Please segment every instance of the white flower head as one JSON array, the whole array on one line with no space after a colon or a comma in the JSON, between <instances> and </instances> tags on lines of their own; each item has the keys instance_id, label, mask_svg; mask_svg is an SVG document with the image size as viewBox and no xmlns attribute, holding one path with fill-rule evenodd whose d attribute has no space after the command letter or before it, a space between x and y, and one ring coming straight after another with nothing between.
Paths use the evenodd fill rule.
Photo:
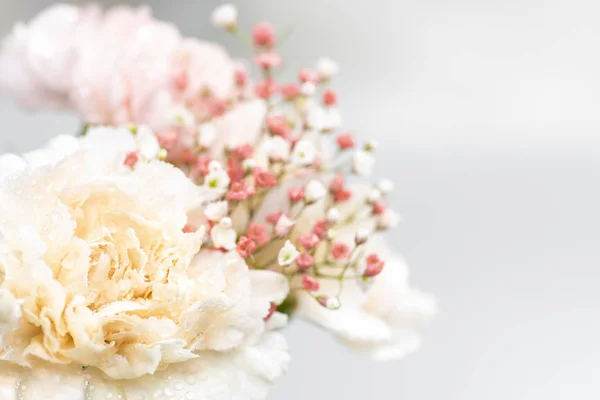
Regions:
<instances>
[{"instance_id":1,"label":"white flower head","mask_svg":"<svg viewBox=\"0 0 600 400\"><path fill-rule=\"evenodd\" d=\"M378 189L380 190L383 195L391 193L394 189L394 184L391 180L387 179L381 179L377 185Z\"/></svg>"},{"instance_id":2,"label":"white flower head","mask_svg":"<svg viewBox=\"0 0 600 400\"><path fill-rule=\"evenodd\" d=\"M317 153L316 149L313 143L310 140L305 139L298 141L295 146L291 156L291 163L298 165L309 165L313 163L316 157Z\"/></svg>"},{"instance_id":3,"label":"white flower head","mask_svg":"<svg viewBox=\"0 0 600 400\"><path fill-rule=\"evenodd\" d=\"M291 147L290 142L279 136L274 136L266 139L263 145L263 148L270 159L274 160L281 161L286 161L290 155L290 151Z\"/></svg>"},{"instance_id":4,"label":"white flower head","mask_svg":"<svg viewBox=\"0 0 600 400\"><path fill-rule=\"evenodd\" d=\"M307 203L313 203L324 198L327 193L327 190L323 184L317 180L313 179L308 182L305 188L305 196L304 198Z\"/></svg>"},{"instance_id":5,"label":"white flower head","mask_svg":"<svg viewBox=\"0 0 600 400\"><path fill-rule=\"evenodd\" d=\"M229 187L230 182L230 178L226 171L222 169L222 167L219 163L215 161L211 161L209 165L209 173L205 176L204 186L210 190L214 195L218 196L226 193Z\"/></svg>"},{"instance_id":6,"label":"white flower head","mask_svg":"<svg viewBox=\"0 0 600 400\"><path fill-rule=\"evenodd\" d=\"M280 250L278 254L278 263L282 266L286 266L292 264L300 254L300 253L292 243L288 239Z\"/></svg>"},{"instance_id":7,"label":"white flower head","mask_svg":"<svg viewBox=\"0 0 600 400\"><path fill-rule=\"evenodd\" d=\"M238 12L236 7L232 4L223 4L214 9L211 15L211 22L217 27L228 30L234 30L237 26Z\"/></svg>"},{"instance_id":8,"label":"white flower head","mask_svg":"<svg viewBox=\"0 0 600 400\"><path fill-rule=\"evenodd\" d=\"M282 214L278 220L275 226L275 232L278 237L285 237L289 232L294 225L295 221L289 218L286 214Z\"/></svg>"},{"instance_id":9,"label":"white flower head","mask_svg":"<svg viewBox=\"0 0 600 400\"><path fill-rule=\"evenodd\" d=\"M217 127L212 123L208 122L198 126L197 131L197 136L196 140L199 146L206 148L211 146L217 136Z\"/></svg>"},{"instance_id":10,"label":"white flower head","mask_svg":"<svg viewBox=\"0 0 600 400\"><path fill-rule=\"evenodd\" d=\"M355 173L361 176L368 176L372 174L373 169L375 162L373 155L363 150L359 150L354 152L352 162L353 160L352 168Z\"/></svg>"},{"instance_id":11,"label":"white flower head","mask_svg":"<svg viewBox=\"0 0 600 400\"><path fill-rule=\"evenodd\" d=\"M225 199L221 201L213 202L206 205L204 209L204 213L208 220L213 221L219 221L228 215L228 203Z\"/></svg>"},{"instance_id":12,"label":"white flower head","mask_svg":"<svg viewBox=\"0 0 600 400\"><path fill-rule=\"evenodd\" d=\"M318 60L316 65L316 69L321 79L326 80L330 79L339 72L339 68L337 63L329 58L323 57Z\"/></svg>"},{"instance_id":13,"label":"white flower head","mask_svg":"<svg viewBox=\"0 0 600 400\"><path fill-rule=\"evenodd\" d=\"M341 215L340 211L336 208L331 208L327 213L326 218L327 216L327 221L332 224L335 224L341 220Z\"/></svg>"},{"instance_id":14,"label":"white flower head","mask_svg":"<svg viewBox=\"0 0 600 400\"><path fill-rule=\"evenodd\" d=\"M235 230L232 227L232 222L229 217L225 217L216 225L211 229L210 236L214 247L218 248L222 248L226 250L232 250L236 248L236 239L237 235Z\"/></svg>"}]
</instances>

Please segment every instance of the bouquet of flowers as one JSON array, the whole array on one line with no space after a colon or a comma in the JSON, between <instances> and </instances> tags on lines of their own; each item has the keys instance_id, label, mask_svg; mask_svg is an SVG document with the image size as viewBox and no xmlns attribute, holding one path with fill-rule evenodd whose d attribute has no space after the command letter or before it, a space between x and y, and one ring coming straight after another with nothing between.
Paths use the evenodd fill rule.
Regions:
<instances>
[{"instance_id":1,"label":"bouquet of flowers","mask_svg":"<svg viewBox=\"0 0 600 400\"><path fill-rule=\"evenodd\" d=\"M296 82L280 83L274 77L281 62L274 28L268 23L257 23L246 38L239 27L234 6L222 5L210 15L214 25L245 40L252 48L255 78L246 64L235 61L218 45L183 37L173 25L155 20L149 10L120 7L106 10L93 6L54 5L26 24L18 24L3 44L0 60L0 89L29 110L69 110L80 115L84 123L79 134L56 136L46 147L23 155L5 154L0 160L0 399L162 399L247 400L264 399L271 384L287 370L290 357L282 330L290 318L301 317L331 331L343 344L379 359L397 359L420 346L419 330L437 310L433 298L408 286L406 264L379 236L398 222L397 214L385 203L392 182L368 183L377 143L371 141L359 144L352 134L342 131L337 95L331 85L339 67L330 58L318 61L315 68L301 69Z\"/></svg>"}]
</instances>

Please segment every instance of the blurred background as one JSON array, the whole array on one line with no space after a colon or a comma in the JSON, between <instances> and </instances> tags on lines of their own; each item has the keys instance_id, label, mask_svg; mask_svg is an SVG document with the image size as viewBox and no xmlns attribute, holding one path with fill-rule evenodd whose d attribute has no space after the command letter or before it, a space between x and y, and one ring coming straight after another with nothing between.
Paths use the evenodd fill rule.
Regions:
<instances>
[{"instance_id":1,"label":"blurred background","mask_svg":"<svg viewBox=\"0 0 600 400\"><path fill-rule=\"evenodd\" d=\"M243 27L262 20L273 21L282 30L292 26L295 32L282 49L288 75L326 55L338 61L342 70L336 81L347 128L364 138L376 136L380 143L377 176L389 176L396 184L393 202L405 220L390 236L410 264L412 284L437 295L441 311L425 334L423 349L401 361L378 364L349 352L313 327L295 320L289 332L293 362L288 376L279 382L269 399L277 400L324 399L488 400L575 399L600 399L600 50L600 4L595 0L378 0L305 0L299 1L251 0L232 2L239 7ZM3 125L0 142L1 151L20 152L38 147L57 133L74 132L79 124L74 116L49 114L27 115L6 99L0 99L0 115ZM246 56L243 46L208 24L208 14L220 1L150 1L103 1L102 3L150 4L158 18L176 23L184 34L222 42L237 56ZM0 32L5 35L16 20L28 20L53 0L4 0L0 21Z\"/></svg>"}]
</instances>

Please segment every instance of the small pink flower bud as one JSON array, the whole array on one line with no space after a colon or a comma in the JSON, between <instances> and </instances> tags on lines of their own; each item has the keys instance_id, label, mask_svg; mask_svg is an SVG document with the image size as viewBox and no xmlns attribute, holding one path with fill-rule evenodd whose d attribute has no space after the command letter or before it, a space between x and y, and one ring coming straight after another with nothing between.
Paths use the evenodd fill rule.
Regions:
<instances>
[{"instance_id":1,"label":"small pink flower bud","mask_svg":"<svg viewBox=\"0 0 600 400\"><path fill-rule=\"evenodd\" d=\"M277 185L277 178L271 173L259 167L255 167L252 173L256 183L257 187L273 187Z\"/></svg>"},{"instance_id":2,"label":"small pink flower bud","mask_svg":"<svg viewBox=\"0 0 600 400\"><path fill-rule=\"evenodd\" d=\"M331 253L334 259L338 260L345 259L350 255L350 250L349 248L346 244L338 242L333 244L333 246L331 250Z\"/></svg>"},{"instance_id":3,"label":"small pink flower bud","mask_svg":"<svg viewBox=\"0 0 600 400\"><path fill-rule=\"evenodd\" d=\"M256 243L247 237L245 236L241 236L237 244L237 251L240 256L244 259L246 259L249 255L253 253L256 248Z\"/></svg>"},{"instance_id":4,"label":"small pink flower bud","mask_svg":"<svg viewBox=\"0 0 600 400\"><path fill-rule=\"evenodd\" d=\"M174 91L180 93L184 91L188 87L189 83L189 77L187 71L180 71L172 76L171 79L171 84Z\"/></svg>"},{"instance_id":5,"label":"small pink flower bud","mask_svg":"<svg viewBox=\"0 0 600 400\"><path fill-rule=\"evenodd\" d=\"M327 89L323 94L323 103L327 106L332 106L336 104L337 102L337 96L335 92L329 89Z\"/></svg>"},{"instance_id":6,"label":"small pink flower bud","mask_svg":"<svg viewBox=\"0 0 600 400\"><path fill-rule=\"evenodd\" d=\"M316 297L317 301L324 307L331 310L336 310L340 308L341 304L338 298L336 297L329 296L323 295L324 296L320 296Z\"/></svg>"},{"instance_id":7,"label":"small pink flower bud","mask_svg":"<svg viewBox=\"0 0 600 400\"><path fill-rule=\"evenodd\" d=\"M246 235L253 241L259 245L262 245L270 241L270 236L267 230L266 226L256 223L250 223L247 230Z\"/></svg>"},{"instance_id":8,"label":"small pink flower bud","mask_svg":"<svg viewBox=\"0 0 600 400\"><path fill-rule=\"evenodd\" d=\"M317 234L310 232L302 234L298 237L298 241L306 250L310 250L314 248L319 244L320 240L319 236L317 236Z\"/></svg>"},{"instance_id":9,"label":"small pink flower bud","mask_svg":"<svg viewBox=\"0 0 600 400\"><path fill-rule=\"evenodd\" d=\"M280 115L269 115L266 119L266 124L268 129L273 135L280 136L286 139L291 136L291 129L285 117Z\"/></svg>"},{"instance_id":10,"label":"small pink flower bud","mask_svg":"<svg viewBox=\"0 0 600 400\"><path fill-rule=\"evenodd\" d=\"M299 74L299 78L300 82L304 83L308 82L313 83L317 83L319 79L318 73L315 70L307 68L304 68L300 70Z\"/></svg>"},{"instance_id":11,"label":"small pink flower bud","mask_svg":"<svg viewBox=\"0 0 600 400\"><path fill-rule=\"evenodd\" d=\"M385 212L387 208L384 202L378 200L373 203L372 212L376 215L381 215Z\"/></svg>"},{"instance_id":12,"label":"small pink flower bud","mask_svg":"<svg viewBox=\"0 0 600 400\"><path fill-rule=\"evenodd\" d=\"M305 194L304 187L300 187L302 188L290 188L288 191L288 197L292 203L296 203L302 200L303 199Z\"/></svg>"},{"instance_id":13,"label":"small pink flower bud","mask_svg":"<svg viewBox=\"0 0 600 400\"><path fill-rule=\"evenodd\" d=\"M325 239L327 236L328 226L328 222L325 220L319 220L313 227L313 233L314 233L321 239Z\"/></svg>"},{"instance_id":14,"label":"small pink flower bud","mask_svg":"<svg viewBox=\"0 0 600 400\"><path fill-rule=\"evenodd\" d=\"M251 157L254 153L254 147L250 144L244 144L246 145L241 145L236 147L233 149L233 153L238 157L244 159Z\"/></svg>"},{"instance_id":15,"label":"small pink flower bud","mask_svg":"<svg viewBox=\"0 0 600 400\"><path fill-rule=\"evenodd\" d=\"M286 236L289 232L295 223L296 222L291 219L286 216L288 215L282 214L278 220L275 226L275 232L278 237L282 238Z\"/></svg>"},{"instance_id":16,"label":"small pink flower bud","mask_svg":"<svg viewBox=\"0 0 600 400\"><path fill-rule=\"evenodd\" d=\"M255 85L254 90L257 96L263 99L267 99L276 94L278 89L276 82L271 78L266 79L266 80Z\"/></svg>"},{"instance_id":17,"label":"small pink flower bud","mask_svg":"<svg viewBox=\"0 0 600 400\"><path fill-rule=\"evenodd\" d=\"M194 166L195 170L202 175L205 176L210 172L209 168L210 162L211 164L212 159L210 156L204 155L200 155L202 156L197 157L195 161Z\"/></svg>"},{"instance_id":18,"label":"small pink flower bud","mask_svg":"<svg viewBox=\"0 0 600 400\"><path fill-rule=\"evenodd\" d=\"M241 180L243 181L233 182L229 191L225 197L229 200L236 200L240 201L248 198L249 197L253 196L256 192L254 187L249 185L245 181Z\"/></svg>"},{"instance_id":19,"label":"small pink flower bud","mask_svg":"<svg viewBox=\"0 0 600 400\"><path fill-rule=\"evenodd\" d=\"M188 224L187 224L183 227L182 232L187 233L192 233L197 231L197 228L192 225Z\"/></svg>"},{"instance_id":20,"label":"small pink flower bud","mask_svg":"<svg viewBox=\"0 0 600 400\"><path fill-rule=\"evenodd\" d=\"M314 259L310 254L306 253L302 253L296 258L296 262L298 269L302 271L308 269L312 267L314 263Z\"/></svg>"},{"instance_id":21,"label":"small pink flower bud","mask_svg":"<svg viewBox=\"0 0 600 400\"><path fill-rule=\"evenodd\" d=\"M228 108L228 104L226 100L220 99L214 99L210 101L207 104L210 115L214 117L219 117L223 115L227 112Z\"/></svg>"},{"instance_id":22,"label":"small pink flower bud","mask_svg":"<svg viewBox=\"0 0 600 400\"><path fill-rule=\"evenodd\" d=\"M276 224L279 219L283 213L283 211L277 211L272 213L271 213L266 216L266 221L271 224Z\"/></svg>"},{"instance_id":23,"label":"small pink flower bud","mask_svg":"<svg viewBox=\"0 0 600 400\"><path fill-rule=\"evenodd\" d=\"M336 174L330 183L329 187L331 192L335 193L336 192L342 189L343 189L345 179L343 174L341 173Z\"/></svg>"},{"instance_id":24,"label":"small pink flower bud","mask_svg":"<svg viewBox=\"0 0 600 400\"><path fill-rule=\"evenodd\" d=\"M237 67L234 73L234 78L237 86L241 88L245 87L247 83L248 79L248 77L247 73L245 69L241 67Z\"/></svg>"},{"instance_id":25,"label":"small pink flower bud","mask_svg":"<svg viewBox=\"0 0 600 400\"><path fill-rule=\"evenodd\" d=\"M227 173L231 181L232 182L236 182L240 181L244 178L245 174L244 170L240 162L234 159L229 159L228 164Z\"/></svg>"},{"instance_id":26,"label":"small pink flower bud","mask_svg":"<svg viewBox=\"0 0 600 400\"><path fill-rule=\"evenodd\" d=\"M136 165L139 160L139 154L137 151L133 151L128 153L127 154L124 161L124 165L125 165L132 168Z\"/></svg>"},{"instance_id":27,"label":"small pink flower bud","mask_svg":"<svg viewBox=\"0 0 600 400\"><path fill-rule=\"evenodd\" d=\"M252 30L252 34L253 40L255 45L261 47L273 47L275 43L275 31L272 25L266 22L260 22L255 25Z\"/></svg>"},{"instance_id":28,"label":"small pink flower bud","mask_svg":"<svg viewBox=\"0 0 600 400\"><path fill-rule=\"evenodd\" d=\"M344 188L339 190L334 193L334 201L335 203L339 203L347 201L351 198L352 194L352 192L348 189Z\"/></svg>"},{"instance_id":29,"label":"small pink flower bud","mask_svg":"<svg viewBox=\"0 0 600 400\"><path fill-rule=\"evenodd\" d=\"M156 134L156 137L158 141L161 148L168 149L172 147L176 142L178 138L178 136L176 132L172 131L164 131Z\"/></svg>"},{"instance_id":30,"label":"small pink flower bud","mask_svg":"<svg viewBox=\"0 0 600 400\"><path fill-rule=\"evenodd\" d=\"M310 291L318 291L320 287L319 283L315 278L308 275L304 275L302 279L302 285L305 290Z\"/></svg>"},{"instance_id":31,"label":"small pink flower bud","mask_svg":"<svg viewBox=\"0 0 600 400\"><path fill-rule=\"evenodd\" d=\"M254 62L259 66L264 69L270 69L275 68L280 66L282 62L281 56L277 52L273 51L269 51L260 54L254 57Z\"/></svg>"},{"instance_id":32,"label":"small pink flower bud","mask_svg":"<svg viewBox=\"0 0 600 400\"><path fill-rule=\"evenodd\" d=\"M379 256L375 254L371 254L366 257L366 262L367 266L362 276L368 277L372 277L377 275L382 272L385 264L379 257Z\"/></svg>"},{"instance_id":33,"label":"small pink flower bud","mask_svg":"<svg viewBox=\"0 0 600 400\"><path fill-rule=\"evenodd\" d=\"M356 144L353 135L350 133L342 133L337 136L337 142L340 149L345 150L354 148Z\"/></svg>"},{"instance_id":34,"label":"small pink flower bud","mask_svg":"<svg viewBox=\"0 0 600 400\"><path fill-rule=\"evenodd\" d=\"M300 92L300 88L297 84L293 83L292 84L288 84L281 86L281 92L283 96L286 100L292 100L298 96Z\"/></svg>"}]
</instances>

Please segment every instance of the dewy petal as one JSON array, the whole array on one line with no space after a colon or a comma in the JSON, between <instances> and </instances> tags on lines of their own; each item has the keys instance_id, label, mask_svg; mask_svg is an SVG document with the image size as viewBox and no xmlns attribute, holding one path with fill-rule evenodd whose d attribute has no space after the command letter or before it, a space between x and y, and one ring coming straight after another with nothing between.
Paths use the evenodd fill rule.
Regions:
<instances>
[{"instance_id":1,"label":"dewy petal","mask_svg":"<svg viewBox=\"0 0 600 400\"><path fill-rule=\"evenodd\" d=\"M256 343L227 353L206 352L200 357L170 365L164 370L132 380L110 380L93 367L84 369L77 367L44 365L31 369L12 366L4 361L0 361L0 399L5 400L102 400L123 398L129 400L162 399L185 400L264 400L274 381L286 372L290 359L285 338L279 333L267 333Z\"/></svg>"},{"instance_id":2,"label":"dewy petal","mask_svg":"<svg viewBox=\"0 0 600 400\"><path fill-rule=\"evenodd\" d=\"M127 400L141 400L152 395L156 398L182 400L186 399L209 400L264 400L274 380L286 372L289 359L286 342L282 335L275 333L270 333L265 335L261 341L255 345L242 348L231 353L207 352L200 357L184 363L173 364L166 370L128 382L124 386Z\"/></svg>"}]
</instances>

